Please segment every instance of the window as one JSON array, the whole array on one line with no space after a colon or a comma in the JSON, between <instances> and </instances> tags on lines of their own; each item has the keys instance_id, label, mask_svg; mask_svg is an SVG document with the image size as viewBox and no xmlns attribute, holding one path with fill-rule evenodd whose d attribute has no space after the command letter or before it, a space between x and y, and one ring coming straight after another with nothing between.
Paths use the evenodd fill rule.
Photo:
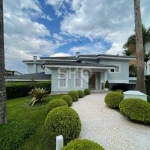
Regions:
<instances>
[{"instance_id":1,"label":"window","mask_svg":"<svg viewBox=\"0 0 150 150\"><path fill-rule=\"evenodd\" d=\"M120 71L120 65L112 64L113 65L116 67L112 69L109 71L112 73L119 73Z\"/></svg>"},{"instance_id":2,"label":"window","mask_svg":"<svg viewBox=\"0 0 150 150\"><path fill-rule=\"evenodd\" d=\"M60 70L59 73L59 79L58 77L59 81L59 88L67 88L67 70Z\"/></svg>"},{"instance_id":3,"label":"window","mask_svg":"<svg viewBox=\"0 0 150 150\"><path fill-rule=\"evenodd\" d=\"M82 84L81 71L79 70L75 72L75 87L82 87Z\"/></svg>"}]
</instances>

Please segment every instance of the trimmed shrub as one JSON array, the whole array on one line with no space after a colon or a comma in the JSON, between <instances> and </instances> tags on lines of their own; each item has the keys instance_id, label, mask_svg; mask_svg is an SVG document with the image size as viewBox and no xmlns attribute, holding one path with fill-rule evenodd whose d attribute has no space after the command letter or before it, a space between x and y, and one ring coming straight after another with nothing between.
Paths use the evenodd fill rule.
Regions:
<instances>
[{"instance_id":1,"label":"trimmed shrub","mask_svg":"<svg viewBox=\"0 0 150 150\"><path fill-rule=\"evenodd\" d=\"M64 100L60 99L53 99L53 100L49 102L46 106L47 113L51 111L53 109L57 107L65 106L69 106L68 105Z\"/></svg>"},{"instance_id":2,"label":"trimmed shrub","mask_svg":"<svg viewBox=\"0 0 150 150\"><path fill-rule=\"evenodd\" d=\"M76 139L72 141L65 146L66 147L61 148L61 150L104 150L104 148L102 146L95 142L91 141L87 139L79 140L81 139Z\"/></svg>"},{"instance_id":3,"label":"trimmed shrub","mask_svg":"<svg viewBox=\"0 0 150 150\"><path fill-rule=\"evenodd\" d=\"M78 101L79 95L77 91L70 91L69 90L68 95L72 97L73 102Z\"/></svg>"},{"instance_id":4,"label":"trimmed shrub","mask_svg":"<svg viewBox=\"0 0 150 150\"><path fill-rule=\"evenodd\" d=\"M147 102L141 99L137 98L128 98L124 100L120 103L119 108L121 113L126 116L130 119L134 121L141 122L141 123L150 124L150 104Z\"/></svg>"},{"instance_id":5,"label":"trimmed shrub","mask_svg":"<svg viewBox=\"0 0 150 150\"><path fill-rule=\"evenodd\" d=\"M26 120L12 120L14 121L7 123L9 124L3 125L1 125L0 128L0 149L3 150L15 150L19 148L19 146L21 146L25 141L25 140L29 138L31 134L35 131L35 125L32 121Z\"/></svg>"},{"instance_id":6,"label":"trimmed shrub","mask_svg":"<svg viewBox=\"0 0 150 150\"><path fill-rule=\"evenodd\" d=\"M68 105L68 106L72 106L73 101L72 100L71 96L67 95L63 95L62 98Z\"/></svg>"},{"instance_id":7,"label":"trimmed shrub","mask_svg":"<svg viewBox=\"0 0 150 150\"><path fill-rule=\"evenodd\" d=\"M84 89L84 93L85 95L89 95L90 93L90 89L86 88L88 89Z\"/></svg>"},{"instance_id":8,"label":"trimmed shrub","mask_svg":"<svg viewBox=\"0 0 150 150\"><path fill-rule=\"evenodd\" d=\"M123 94L123 90L118 90L120 89L116 90L115 92L119 92Z\"/></svg>"},{"instance_id":9,"label":"trimmed shrub","mask_svg":"<svg viewBox=\"0 0 150 150\"><path fill-rule=\"evenodd\" d=\"M76 91L78 92L79 96L79 98L85 97L84 96L84 92L81 90Z\"/></svg>"},{"instance_id":10,"label":"trimmed shrub","mask_svg":"<svg viewBox=\"0 0 150 150\"><path fill-rule=\"evenodd\" d=\"M7 99L11 99L16 98L28 96L28 94L31 90L34 87L32 87L30 82L8 82L6 85L6 95ZM38 88L43 88L50 92L51 92L51 81L41 81L43 82L34 83L34 86Z\"/></svg>"},{"instance_id":11,"label":"trimmed shrub","mask_svg":"<svg viewBox=\"0 0 150 150\"><path fill-rule=\"evenodd\" d=\"M105 88L109 89L109 84L108 79L105 83Z\"/></svg>"},{"instance_id":12,"label":"trimmed shrub","mask_svg":"<svg viewBox=\"0 0 150 150\"><path fill-rule=\"evenodd\" d=\"M54 139L57 137L55 136L62 135L64 138L64 143L70 142L72 140L79 137L81 130L81 122L78 113L73 109L69 107L58 107L49 112L45 120L45 126L51 138L52 137Z\"/></svg>"},{"instance_id":13,"label":"trimmed shrub","mask_svg":"<svg viewBox=\"0 0 150 150\"><path fill-rule=\"evenodd\" d=\"M119 103L123 100L123 94L120 92L109 92L105 97L105 102L109 107L114 108L118 108L119 107Z\"/></svg>"}]
</instances>

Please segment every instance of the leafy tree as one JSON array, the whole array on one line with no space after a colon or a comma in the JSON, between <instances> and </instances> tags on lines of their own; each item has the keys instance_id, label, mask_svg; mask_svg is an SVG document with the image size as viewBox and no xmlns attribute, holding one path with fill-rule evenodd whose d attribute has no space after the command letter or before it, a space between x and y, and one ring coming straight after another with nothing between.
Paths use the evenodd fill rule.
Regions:
<instances>
[{"instance_id":1,"label":"leafy tree","mask_svg":"<svg viewBox=\"0 0 150 150\"><path fill-rule=\"evenodd\" d=\"M134 51L130 50L124 50L123 54L127 56L129 56L135 53Z\"/></svg>"},{"instance_id":2,"label":"leafy tree","mask_svg":"<svg viewBox=\"0 0 150 150\"><path fill-rule=\"evenodd\" d=\"M4 35L3 20L3 0L0 0L0 124L4 124L7 123L6 112L6 94L5 79L5 66L4 61L5 63L4 58Z\"/></svg>"},{"instance_id":3,"label":"leafy tree","mask_svg":"<svg viewBox=\"0 0 150 150\"><path fill-rule=\"evenodd\" d=\"M142 28L141 19L140 4L140 0L134 0L134 8L135 24L135 29L136 35L135 33L136 37L135 35L136 39L135 37L136 45L136 52L137 68L137 75L136 86L136 90L140 91L144 93L146 93L145 85L144 76L144 51L143 44L145 41L145 39L143 37Z\"/></svg>"}]
</instances>

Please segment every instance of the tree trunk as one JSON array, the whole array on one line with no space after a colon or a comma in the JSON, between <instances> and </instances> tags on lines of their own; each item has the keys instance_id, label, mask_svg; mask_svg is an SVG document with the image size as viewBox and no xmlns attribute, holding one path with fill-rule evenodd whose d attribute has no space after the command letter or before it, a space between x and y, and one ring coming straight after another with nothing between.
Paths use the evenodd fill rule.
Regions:
<instances>
[{"instance_id":1,"label":"tree trunk","mask_svg":"<svg viewBox=\"0 0 150 150\"><path fill-rule=\"evenodd\" d=\"M3 0L0 0L0 124L4 124L7 123L6 112L6 94L5 79L5 67L4 52L4 35L3 20Z\"/></svg>"},{"instance_id":2,"label":"tree trunk","mask_svg":"<svg viewBox=\"0 0 150 150\"><path fill-rule=\"evenodd\" d=\"M142 34L142 28L141 19L140 4L140 0L134 0L134 7L135 23L136 39L136 51L137 67L137 75L136 86L136 90L140 91L141 92L146 93L145 85L144 72L144 55Z\"/></svg>"}]
</instances>

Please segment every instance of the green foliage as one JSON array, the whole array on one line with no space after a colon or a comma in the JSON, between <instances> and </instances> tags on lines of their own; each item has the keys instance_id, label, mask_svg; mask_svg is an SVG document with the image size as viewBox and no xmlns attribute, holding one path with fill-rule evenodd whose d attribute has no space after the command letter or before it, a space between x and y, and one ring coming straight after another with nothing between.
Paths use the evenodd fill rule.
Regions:
<instances>
[{"instance_id":1,"label":"green foliage","mask_svg":"<svg viewBox=\"0 0 150 150\"><path fill-rule=\"evenodd\" d=\"M45 90L47 89L39 88L34 88L36 89L32 89L29 93L29 95L33 96L33 97L30 102L29 105L33 106L35 103L40 102L43 100L44 100L44 98L48 96L47 93L49 92Z\"/></svg>"},{"instance_id":2,"label":"green foliage","mask_svg":"<svg viewBox=\"0 0 150 150\"><path fill-rule=\"evenodd\" d=\"M7 99L11 99L15 98L24 97L28 95L29 91L31 91L33 84L32 86L30 82L8 82L6 85L6 95ZM40 82L34 83L34 86L39 88L43 88L50 92L51 92L51 81L42 81L44 82Z\"/></svg>"},{"instance_id":3,"label":"green foliage","mask_svg":"<svg viewBox=\"0 0 150 150\"><path fill-rule=\"evenodd\" d=\"M39 81L41 82L37 82L35 85L35 87L39 88L43 88L47 90L47 92L48 90L50 94L51 90L51 81Z\"/></svg>"},{"instance_id":4,"label":"green foliage","mask_svg":"<svg viewBox=\"0 0 150 150\"><path fill-rule=\"evenodd\" d=\"M145 78L146 91L147 95L150 95L150 75L146 75Z\"/></svg>"},{"instance_id":5,"label":"green foliage","mask_svg":"<svg viewBox=\"0 0 150 150\"><path fill-rule=\"evenodd\" d=\"M32 121L26 120L14 120L10 122L7 123L9 124L4 125L0 125L0 149L3 150L15 150L25 142L25 140L29 138L31 134L35 131L35 125Z\"/></svg>"},{"instance_id":6,"label":"green foliage","mask_svg":"<svg viewBox=\"0 0 150 150\"><path fill-rule=\"evenodd\" d=\"M141 123L150 124L150 104L147 102L141 99L135 98L129 98L124 100L120 103L119 108L121 113L126 116L130 119L134 121L141 122Z\"/></svg>"},{"instance_id":7,"label":"green foliage","mask_svg":"<svg viewBox=\"0 0 150 150\"><path fill-rule=\"evenodd\" d=\"M118 92L123 94L123 90L118 90L120 89L117 90L114 92Z\"/></svg>"},{"instance_id":8,"label":"green foliage","mask_svg":"<svg viewBox=\"0 0 150 150\"><path fill-rule=\"evenodd\" d=\"M72 102L72 97L68 95L63 95L62 98L68 105L68 106L72 106L73 100Z\"/></svg>"},{"instance_id":9,"label":"green foliage","mask_svg":"<svg viewBox=\"0 0 150 150\"><path fill-rule=\"evenodd\" d=\"M76 138L78 138L81 130L81 122L78 113L73 109L69 107L57 107L48 113L46 118L45 121L45 126L49 135L54 138L55 140L56 136L61 135L65 138L64 139L65 144Z\"/></svg>"},{"instance_id":10,"label":"green foliage","mask_svg":"<svg viewBox=\"0 0 150 150\"><path fill-rule=\"evenodd\" d=\"M102 146L95 142L85 139L81 140L80 139L77 139L73 140L60 150L104 150L104 148Z\"/></svg>"},{"instance_id":11,"label":"green foliage","mask_svg":"<svg viewBox=\"0 0 150 150\"><path fill-rule=\"evenodd\" d=\"M51 101L47 104L46 108L47 112L47 113L51 111L53 109L57 107L65 106L69 106L68 105L64 100L60 99L55 99Z\"/></svg>"},{"instance_id":12,"label":"green foliage","mask_svg":"<svg viewBox=\"0 0 150 150\"><path fill-rule=\"evenodd\" d=\"M24 83L18 82L20 83L16 83L12 82L14 83L8 83L6 86L6 95L7 99L17 98L27 96L29 92L31 89L30 84L28 83Z\"/></svg>"},{"instance_id":13,"label":"green foliage","mask_svg":"<svg viewBox=\"0 0 150 150\"><path fill-rule=\"evenodd\" d=\"M105 83L105 88L108 88L109 90L109 84L108 79Z\"/></svg>"},{"instance_id":14,"label":"green foliage","mask_svg":"<svg viewBox=\"0 0 150 150\"><path fill-rule=\"evenodd\" d=\"M88 89L84 89L84 93L85 95L89 95L90 93L90 89L86 88Z\"/></svg>"},{"instance_id":15,"label":"green foliage","mask_svg":"<svg viewBox=\"0 0 150 150\"><path fill-rule=\"evenodd\" d=\"M118 108L119 107L119 103L123 100L123 94L120 92L109 92L105 97L105 102L109 107L114 108Z\"/></svg>"},{"instance_id":16,"label":"green foliage","mask_svg":"<svg viewBox=\"0 0 150 150\"><path fill-rule=\"evenodd\" d=\"M77 91L70 91L69 90L68 95L72 97L73 102L78 101L79 95Z\"/></svg>"},{"instance_id":17,"label":"green foliage","mask_svg":"<svg viewBox=\"0 0 150 150\"><path fill-rule=\"evenodd\" d=\"M81 90L76 91L78 92L79 96L79 98L85 97L84 96L84 92Z\"/></svg>"}]
</instances>

